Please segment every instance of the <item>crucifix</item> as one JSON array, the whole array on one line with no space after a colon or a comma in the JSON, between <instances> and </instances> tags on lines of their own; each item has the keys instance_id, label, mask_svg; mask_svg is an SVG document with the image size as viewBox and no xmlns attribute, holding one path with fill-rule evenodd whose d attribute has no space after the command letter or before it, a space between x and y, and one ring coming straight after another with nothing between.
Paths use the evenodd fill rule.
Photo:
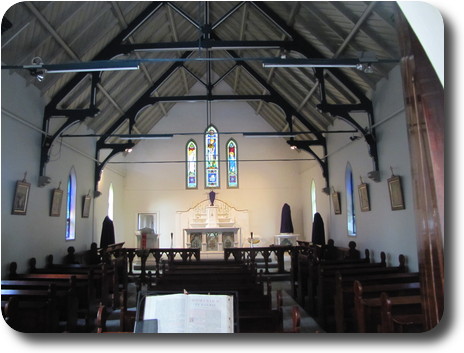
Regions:
<instances>
[{"instance_id":1,"label":"crucifix","mask_svg":"<svg viewBox=\"0 0 464 353\"><path fill-rule=\"evenodd\" d=\"M209 193L210 206L214 206L215 196L216 196L216 192L213 191L215 190L211 190Z\"/></svg>"}]
</instances>

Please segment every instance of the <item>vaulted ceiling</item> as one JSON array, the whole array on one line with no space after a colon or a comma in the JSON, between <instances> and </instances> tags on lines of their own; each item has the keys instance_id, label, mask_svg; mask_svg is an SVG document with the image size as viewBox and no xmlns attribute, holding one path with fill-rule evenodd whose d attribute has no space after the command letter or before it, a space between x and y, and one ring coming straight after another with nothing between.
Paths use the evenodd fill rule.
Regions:
<instances>
[{"instance_id":1,"label":"vaulted ceiling","mask_svg":"<svg viewBox=\"0 0 464 353\"><path fill-rule=\"evenodd\" d=\"M341 117L363 134L371 149L375 147L374 135L351 119L350 112L360 110L371 114L370 97L377 82L387 75L399 57L398 41L395 20L396 2L290 1L239 2L219 1L148 2L88 1L67 2L49 1L15 3L6 13L2 21L2 66L28 66L37 56L46 64L82 63L111 60L135 60L141 69L132 71L49 73L44 70L13 69L41 91L47 104L44 114L44 129L55 117L67 117L67 122L44 138L41 166L46 163L50 145L72 125L78 122L87 124L99 138L96 149L110 148L115 154L124 150L124 144L113 136L123 134L145 134L156 130L156 125L177 102L188 99L209 102L220 100L245 101L278 132L296 132L292 140L311 153L311 146L320 145L325 147L325 132L336 117ZM370 74L355 68L273 67L263 67L263 62L269 58L302 59L354 59L366 52L375 54L377 60ZM234 96L222 96L215 93L215 86L224 80L234 91ZM199 83L205 87L205 96L188 96L192 86ZM43 74L43 80L36 79Z\"/></svg>"}]
</instances>

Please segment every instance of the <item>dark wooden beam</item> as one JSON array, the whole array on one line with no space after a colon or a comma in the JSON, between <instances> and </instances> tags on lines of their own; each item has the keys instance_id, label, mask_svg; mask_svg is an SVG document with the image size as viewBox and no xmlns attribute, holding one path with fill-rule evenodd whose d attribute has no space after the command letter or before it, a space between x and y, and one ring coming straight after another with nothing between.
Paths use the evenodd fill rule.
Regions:
<instances>
[{"instance_id":1,"label":"dark wooden beam","mask_svg":"<svg viewBox=\"0 0 464 353\"><path fill-rule=\"evenodd\" d=\"M444 89L417 37L398 7L398 20L400 32L400 42L402 54L402 66L404 93L408 130L414 205L410 205L416 212L416 229L418 249L418 257L421 286L422 305L425 318L425 330L430 330L437 326L442 318L444 311L444 292L445 288L443 239L444 235L444 199L445 126Z\"/></svg>"}]
</instances>

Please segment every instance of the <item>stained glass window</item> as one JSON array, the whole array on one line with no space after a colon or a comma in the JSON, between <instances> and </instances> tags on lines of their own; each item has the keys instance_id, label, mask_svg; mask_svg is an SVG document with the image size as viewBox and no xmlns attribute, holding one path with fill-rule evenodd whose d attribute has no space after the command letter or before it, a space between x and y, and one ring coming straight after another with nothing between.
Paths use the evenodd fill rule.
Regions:
<instances>
[{"instance_id":1,"label":"stained glass window","mask_svg":"<svg viewBox=\"0 0 464 353\"><path fill-rule=\"evenodd\" d=\"M238 188L238 165L237 152L238 154L237 144L234 139L230 139L226 145L227 153L227 186L230 188Z\"/></svg>"},{"instance_id":2,"label":"stained glass window","mask_svg":"<svg viewBox=\"0 0 464 353\"><path fill-rule=\"evenodd\" d=\"M350 164L351 163L347 163L345 174L346 197L347 207L347 228L349 236L356 236L356 219L354 203L354 185L353 181L352 168Z\"/></svg>"},{"instance_id":3,"label":"stained glass window","mask_svg":"<svg viewBox=\"0 0 464 353\"><path fill-rule=\"evenodd\" d=\"M72 168L68 178L67 189L67 195L66 218L66 229L65 240L75 240L76 202L76 174L74 168Z\"/></svg>"},{"instance_id":4,"label":"stained glass window","mask_svg":"<svg viewBox=\"0 0 464 353\"><path fill-rule=\"evenodd\" d=\"M186 176L186 181L187 189L195 189L198 187L197 168L197 146L194 140L190 140L187 144L186 153L187 153Z\"/></svg>"},{"instance_id":5,"label":"stained glass window","mask_svg":"<svg viewBox=\"0 0 464 353\"><path fill-rule=\"evenodd\" d=\"M205 131L205 161L206 183L206 188L219 188L219 163L218 140L218 133L216 128L212 125Z\"/></svg>"}]
</instances>

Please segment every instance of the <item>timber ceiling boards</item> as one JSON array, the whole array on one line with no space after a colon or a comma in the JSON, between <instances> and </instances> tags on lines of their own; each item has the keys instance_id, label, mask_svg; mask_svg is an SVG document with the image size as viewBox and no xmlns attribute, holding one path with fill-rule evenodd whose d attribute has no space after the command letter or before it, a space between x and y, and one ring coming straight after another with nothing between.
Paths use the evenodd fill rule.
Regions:
<instances>
[{"instance_id":1,"label":"timber ceiling boards","mask_svg":"<svg viewBox=\"0 0 464 353\"><path fill-rule=\"evenodd\" d=\"M189 59L210 56L218 61L191 61L180 63L173 69L174 62L143 62L139 71L105 71L98 82L91 80L91 74L73 84L75 73L57 74L46 74L44 81L38 82L27 70L17 71L40 90L48 102L60 97L56 109L87 109L91 100L92 84L96 85L96 105L99 115L85 119L85 123L97 134L114 133L128 133L130 124L122 118L153 87L150 97L173 97L187 95L191 87L199 82L207 83L210 67L212 75L212 83L219 79L227 82L237 95L262 96L271 94L278 95L285 105L295 111L290 119L279 106L271 102L250 100L249 104L278 131L288 131L288 119L294 122L293 131L326 130L335 118L330 114L318 112L317 105L321 103L321 92L313 68L264 68L260 60L218 60L224 58L275 58L285 54L288 58L305 58L312 52L323 58L357 58L360 52L370 51L376 54L378 59L398 59L399 53L394 20L396 2L290 1L239 2L219 1L200 2L190 1L153 3L143 1L125 2L87 1L70 2L48 1L38 2L19 2L6 11L2 28L2 65L29 65L34 57L39 57L47 64L86 62L94 60L122 33L145 11L149 11L149 16L124 38L117 48L144 49L129 51L107 59L157 59L178 58L187 54ZM394 64L378 63L371 75L355 69L324 70L326 98L328 104L355 104L359 102L359 93L369 98L376 83L387 74ZM160 100L138 114L132 133L148 133L168 112L176 102ZM226 41L236 43L254 41L292 42L292 52L279 47L226 48L213 46L209 52L206 48L183 48L184 43L197 43L203 34L203 43ZM315 139L313 133L294 137L303 140ZM210 23L209 32L201 33L204 23ZM161 47L168 50L147 50Z\"/></svg>"}]
</instances>

